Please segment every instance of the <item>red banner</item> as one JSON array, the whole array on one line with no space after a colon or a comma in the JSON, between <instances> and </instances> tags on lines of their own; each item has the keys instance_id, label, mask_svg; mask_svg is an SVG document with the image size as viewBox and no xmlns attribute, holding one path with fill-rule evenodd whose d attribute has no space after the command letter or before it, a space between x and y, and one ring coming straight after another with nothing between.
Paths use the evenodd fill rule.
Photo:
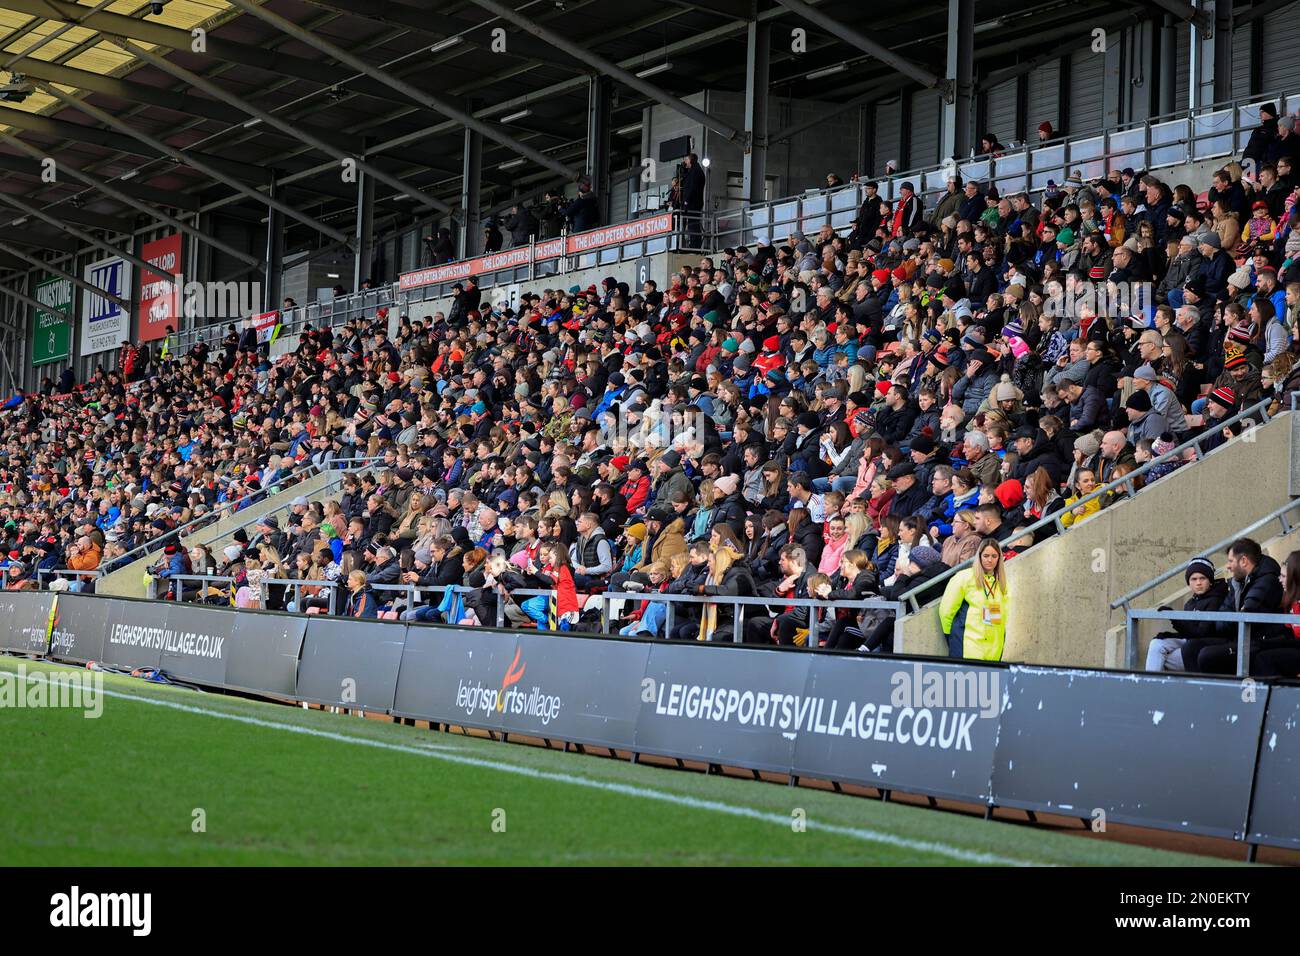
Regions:
<instances>
[{"instance_id":1,"label":"red banner","mask_svg":"<svg viewBox=\"0 0 1300 956\"><path fill-rule=\"evenodd\" d=\"M262 344L267 344L275 340L279 333L281 318L281 314L278 310L265 313L252 315L253 325L257 331L258 341Z\"/></svg>"},{"instance_id":2,"label":"red banner","mask_svg":"<svg viewBox=\"0 0 1300 956\"><path fill-rule=\"evenodd\" d=\"M175 288L175 283L152 271L141 270L139 302L137 308L138 339L141 343L164 338L168 326L179 329L180 296ZM178 233L144 244L141 255L146 261L174 275L181 275L182 236Z\"/></svg>"},{"instance_id":3,"label":"red banner","mask_svg":"<svg viewBox=\"0 0 1300 956\"><path fill-rule=\"evenodd\" d=\"M606 246L623 244L671 232L673 223L673 214L670 212L618 225L606 227L568 236L567 250L570 255L592 251Z\"/></svg>"},{"instance_id":4,"label":"red banner","mask_svg":"<svg viewBox=\"0 0 1300 956\"><path fill-rule=\"evenodd\" d=\"M399 277L399 289L403 291L460 280L505 269L527 265L529 261L529 250L527 246L521 246L507 251L405 273ZM567 237L567 254L579 254L669 233L673 227L673 213L665 213L620 225L599 228ZM556 258L563 253L566 243L558 238L535 244L535 262Z\"/></svg>"}]
</instances>

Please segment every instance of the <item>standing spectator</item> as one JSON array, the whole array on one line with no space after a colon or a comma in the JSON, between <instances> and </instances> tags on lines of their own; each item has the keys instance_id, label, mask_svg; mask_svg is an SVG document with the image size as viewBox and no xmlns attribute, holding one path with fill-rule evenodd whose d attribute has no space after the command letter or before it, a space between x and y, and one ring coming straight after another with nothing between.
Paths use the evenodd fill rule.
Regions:
<instances>
[{"instance_id":1,"label":"standing spectator","mask_svg":"<svg viewBox=\"0 0 1300 956\"><path fill-rule=\"evenodd\" d=\"M1002 659L1005 639L1006 616L1009 608L1008 591L1002 551L996 538L986 537L980 543L975 564L949 579L939 606L942 630L947 637L950 657L997 661Z\"/></svg>"},{"instance_id":2,"label":"standing spectator","mask_svg":"<svg viewBox=\"0 0 1300 956\"><path fill-rule=\"evenodd\" d=\"M701 225L705 199L706 175L695 153L689 153L683 162L681 178L681 191L683 208L687 217L687 248L698 248L701 238Z\"/></svg>"},{"instance_id":3,"label":"standing spectator","mask_svg":"<svg viewBox=\"0 0 1300 956\"><path fill-rule=\"evenodd\" d=\"M520 203L511 208L510 215L505 222L505 226L510 233L512 246L526 245L532 237L538 236L539 224L537 219L526 205Z\"/></svg>"},{"instance_id":4,"label":"standing spectator","mask_svg":"<svg viewBox=\"0 0 1300 956\"><path fill-rule=\"evenodd\" d=\"M567 221L572 232L580 232L596 228L599 224L599 212L597 200L593 192L591 183L584 181L579 184L577 197L563 208L562 212L563 218Z\"/></svg>"}]
</instances>

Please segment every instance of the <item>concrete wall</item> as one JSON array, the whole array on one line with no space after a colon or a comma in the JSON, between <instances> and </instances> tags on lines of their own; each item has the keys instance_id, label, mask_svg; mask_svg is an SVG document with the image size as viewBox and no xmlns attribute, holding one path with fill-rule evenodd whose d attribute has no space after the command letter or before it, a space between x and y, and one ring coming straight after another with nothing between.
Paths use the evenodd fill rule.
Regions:
<instances>
[{"instance_id":1,"label":"concrete wall","mask_svg":"<svg viewBox=\"0 0 1300 956\"><path fill-rule=\"evenodd\" d=\"M326 499L338 494L338 488L345 471L333 471L314 475L302 482L288 487L281 492L197 531L194 535L182 539L186 545L210 544L215 552L230 542L235 531L242 527L250 527L260 518L275 510L284 524L283 513L292 499L301 495L313 501ZM147 597L146 571L158 563L164 552L160 549L98 580L96 588L97 593L125 597Z\"/></svg>"},{"instance_id":2,"label":"concrete wall","mask_svg":"<svg viewBox=\"0 0 1300 956\"><path fill-rule=\"evenodd\" d=\"M1007 562L1010 605L1004 660L1067 666L1106 666L1106 630L1123 622L1123 611L1110 611L1110 603L1170 567L1219 542L1288 501L1292 414L1288 412L1212 452L1205 460L1180 469L1131 499L1106 509L1079 526ZM945 651L936 602L905 618L903 625L903 649L906 653L941 654ZM1135 606L1156 606L1159 602L1143 598Z\"/></svg>"},{"instance_id":3,"label":"concrete wall","mask_svg":"<svg viewBox=\"0 0 1300 956\"><path fill-rule=\"evenodd\" d=\"M1181 575L1166 582L1154 592L1156 597L1142 602L1143 607L1156 607L1164 605L1180 610L1190 595ZM1124 669L1129 666L1126 651L1126 625L1122 622L1106 631L1105 667ZM1275 536L1261 543L1264 552L1283 565L1290 553L1300 547L1300 528L1287 533ZM1164 622L1148 620L1136 621L1139 650L1138 667L1142 667L1151 641L1160 632L1168 629ZM1227 552L1218 552L1212 557L1221 575Z\"/></svg>"}]
</instances>

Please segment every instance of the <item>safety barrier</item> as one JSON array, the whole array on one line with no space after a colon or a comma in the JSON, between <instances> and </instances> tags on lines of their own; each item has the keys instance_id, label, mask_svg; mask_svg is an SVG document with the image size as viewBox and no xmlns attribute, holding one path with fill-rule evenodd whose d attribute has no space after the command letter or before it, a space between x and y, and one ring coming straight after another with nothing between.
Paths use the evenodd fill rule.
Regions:
<instances>
[{"instance_id":1,"label":"safety barrier","mask_svg":"<svg viewBox=\"0 0 1300 956\"><path fill-rule=\"evenodd\" d=\"M1257 613L1210 611L1189 611L1127 608L1126 613L1126 645L1130 669L1135 669L1139 666L1138 659L1137 622L1142 620L1173 621L1195 621L1235 625L1237 661L1236 676L1245 677L1250 674L1251 649L1250 630L1252 624L1280 624L1292 627L1300 624L1300 616L1278 613Z\"/></svg>"},{"instance_id":2,"label":"safety barrier","mask_svg":"<svg viewBox=\"0 0 1300 956\"><path fill-rule=\"evenodd\" d=\"M342 472L363 470L381 458L371 457L353 457L349 458L330 458L322 462L310 461L305 467L286 476L285 482L277 486L281 490L260 489L230 501L221 502L211 510L113 559L114 568L121 568L153 552L158 552L165 544L236 513L246 507L279 495L318 474L336 470ZM291 504L282 503L259 517L278 513L291 505L292 496L286 500ZM343 479L344 475L340 475L329 487Z\"/></svg>"},{"instance_id":3,"label":"safety barrier","mask_svg":"<svg viewBox=\"0 0 1300 956\"><path fill-rule=\"evenodd\" d=\"M715 247L715 228L713 214L664 211L643 218L579 233L563 233L559 238L533 241L502 251L415 270L402 274L394 285L394 302L404 310L417 303L442 298L450 294L453 285L472 277L480 288L530 281L602 265L611 265L671 251L708 251Z\"/></svg>"},{"instance_id":4,"label":"safety barrier","mask_svg":"<svg viewBox=\"0 0 1300 956\"><path fill-rule=\"evenodd\" d=\"M1019 192L1040 194L1051 180L1059 187L1071 172L1077 169L1085 181L1103 176L1115 167L1154 170L1233 156L1245 147L1251 131L1259 125L1257 105L1270 100L1269 96L1257 95L1123 125L1090 136L1066 138L1005 149L999 153L928 165L877 177L879 197L888 201L897 199L902 183L909 181L931 209L946 190L947 179L958 172L963 180L995 185L1002 197ZM714 247L751 245L758 241L780 243L796 229L810 235L826 224L840 230L852 225L864 196L861 181L838 187L719 211ZM1300 106L1300 96L1278 93L1270 98L1288 113Z\"/></svg>"},{"instance_id":5,"label":"safety barrier","mask_svg":"<svg viewBox=\"0 0 1300 956\"><path fill-rule=\"evenodd\" d=\"M550 633L334 619L82 595L13 592L0 595L0 649L75 664L97 661L116 668L158 667L176 681L464 727L647 754L872 787L1071 816L1228 838L1300 849L1300 791L1293 782L1300 751L1300 686L1253 681L1247 694L1237 680L793 652L718 644L705 646Z\"/></svg>"}]
</instances>

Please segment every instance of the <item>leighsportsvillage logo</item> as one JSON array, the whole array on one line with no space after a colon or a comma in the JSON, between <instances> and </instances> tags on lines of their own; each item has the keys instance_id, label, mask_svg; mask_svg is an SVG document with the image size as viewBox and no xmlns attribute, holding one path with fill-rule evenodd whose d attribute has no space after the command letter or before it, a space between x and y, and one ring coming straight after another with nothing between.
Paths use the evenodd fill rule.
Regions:
<instances>
[{"instance_id":1,"label":"leighsportsvillage logo","mask_svg":"<svg viewBox=\"0 0 1300 956\"><path fill-rule=\"evenodd\" d=\"M660 682L654 701L656 715L777 730L790 740L802 733L970 752L973 748L971 730L977 719L997 717L1000 711L1000 672L990 668L923 668L920 662L891 674L889 702L855 700L681 683Z\"/></svg>"},{"instance_id":2,"label":"leighsportsvillage logo","mask_svg":"<svg viewBox=\"0 0 1300 956\"><path fill-rule=\"evenodd\" d=\"M218 660L222 659L225 637L200 632L178 631L168 628L152 627L119 623L113 627L109 634L109 643L126 647L159 650L163 652Z\"/></svg>"},{"instance_id":3,"label":"leighsportsvillage logo","mask_svg":"<svg viewBox=\"0 0 1300 956\"><path fill-rule=\"evenodd\" d=\"M99 718L103 712L103 675L97 672L81 671L37 671L29 672L25 664L19 663L15 671L0 670L0 711L10 709L44 709L51 708L81 710L86 718Z\"/></svg>"},{"instance_id":4,"label":"leighsportsvillage logo","mask_svg":"<svg viewBox=\"0 0 1300 956\"><path fill-rule=\"evenodd\" d=\"M494 713L536 718L544 727L557 717L562 707L562 699L557 695L546 694L538 684L528 688L520 686L526 670L526 663L522 661L522 648L517 648L514 658L504 674L499 688L494 688L479 681L468 683L458 679L456 706L472 718L476 714L489 716Z\"/></svg>"},{"instance_id":5,"label":"leighsportsvillage logo","mask_svg":"<svg viewBox=\"0 0 1300 956\"><path fill-rule=\"evenodd\" d=\"M68 893L55 893L51 898L50 925L57 928L87 928L120 927L130 928L134 936L141 937L151 935L152 897L150 893L100 893L82 892L79 886L73 885Z\"/></svg>"}]
</instances>

